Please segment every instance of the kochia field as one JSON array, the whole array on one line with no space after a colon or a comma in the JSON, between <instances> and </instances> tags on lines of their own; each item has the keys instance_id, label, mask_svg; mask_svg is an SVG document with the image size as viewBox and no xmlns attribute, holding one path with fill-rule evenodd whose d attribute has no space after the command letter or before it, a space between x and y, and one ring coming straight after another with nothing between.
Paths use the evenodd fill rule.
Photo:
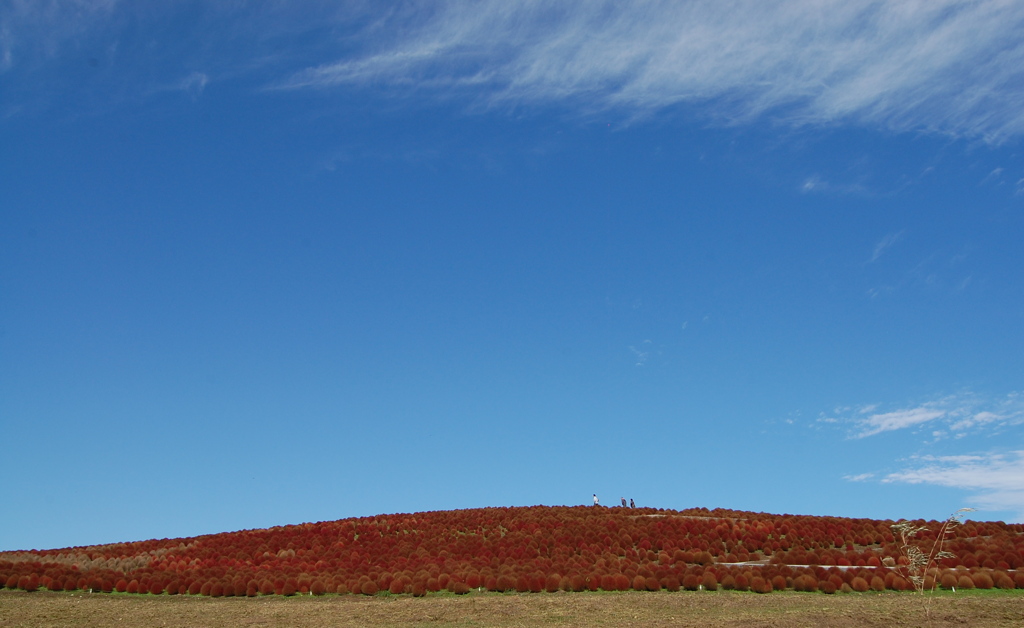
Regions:
<instances>
[{"instance_id":1,"label":"kochia field","mask_svg":"<svg viewBox=\"0 0 1024 628\"><path fill-rule=\"evenodd\" d=\"M783 589L809 591L913 589L905 575L907 559L888 521L812 516L777 515L726 510L534 506L384 515L181 538L59 549L0 553L0 586L19 589L229 596L408 593L417 597L444 590L459 594L475 590L532 592L553 591L724 589L751 590L763 593ZM969 521L946 534L942 548L955 555L937 561L924 575L926 587L1024 588L1024 525ZM927 554L933 547L942 522L920 522L923 530L912 541Z\"/></svg>"}]
</instances>

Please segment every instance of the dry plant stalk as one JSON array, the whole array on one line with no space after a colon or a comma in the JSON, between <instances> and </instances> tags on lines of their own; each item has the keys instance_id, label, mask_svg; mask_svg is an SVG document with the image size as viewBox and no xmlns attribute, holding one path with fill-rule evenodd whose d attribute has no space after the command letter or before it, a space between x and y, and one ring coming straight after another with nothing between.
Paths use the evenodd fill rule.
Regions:
<instances>
[{"instance_id":1,"label":"dry plant stalk","mask_svg":"<svg viewBox=\"0 0 1024 628\"><path fill-rule=\"evenodd\" d=\"M907 565L894 565L897 572L912 585L918 593L924 594L926 586L926 577L928 570L938 566L938 561L944 558L955 558L955 555L942 549L947 538L957 526L961 525L966 514L975 510L974 508L960 508L945 520L939 529L935 539L927 553L911 541L918 533L927 530L928 526L919 526L907 521L902 521L890 527L899 538L901 555L907 559ZM933 592L937 584L937 577L933 577L931 589Z\"/></svg>"}]
</instances>

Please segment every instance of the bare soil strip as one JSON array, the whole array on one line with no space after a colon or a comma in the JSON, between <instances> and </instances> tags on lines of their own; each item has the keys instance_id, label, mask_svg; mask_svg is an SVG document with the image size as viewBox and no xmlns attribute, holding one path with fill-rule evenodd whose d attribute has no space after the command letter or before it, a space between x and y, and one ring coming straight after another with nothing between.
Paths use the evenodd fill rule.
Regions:
<instances>
[{"instance_id":1,"label":"bare soil strip","mask_svg":"<svg viewBox=\"0 0 1024 628\"><path fill-rule=\"evenodd\" d=\"M912 594L888 593L844 594L831 595L783 592L762 595L726 591L706 592L502 594L489 593L419 598L405 596L385 597L347 596L308 597L212 598L193 596L139 596L79 593L22 592L0 590L0 628L88 627L93 628L120 627L214 628L242 626L251 628L292 627L501 627L642 627L695 626L708 627L857 627L904 626L930 628L957 626L1018 628L1024 624L1024 594L1013 591L939 593L931 598L926 616L924 600Z\"/></svg>"}]
</instances>

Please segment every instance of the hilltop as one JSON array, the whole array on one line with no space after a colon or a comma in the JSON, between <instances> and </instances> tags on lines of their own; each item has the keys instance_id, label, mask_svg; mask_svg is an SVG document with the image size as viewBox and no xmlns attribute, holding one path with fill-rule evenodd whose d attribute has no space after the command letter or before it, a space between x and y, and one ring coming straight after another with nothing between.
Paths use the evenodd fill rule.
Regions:
<instances>
[{"instance_id":1,"label":"hilltop","mask_svg":"<svg viewBox=\"0 0 1024 628\"><path fill-rule=\"evenodd\" d=\"M445 590L458 594L476 590L533 592L537 591L731 589L765 592L782 589L813 591L909 589L906 553L892 531L893 521L798 515L779 515L727 510L533 506L380 515L181 538L71 548L0 553L0 584L8 588L221 596L376 593L424 595ZM1024 532L1024 525L969 521L952 529L943 548L956 556L941 559L927 576L945 587L1024 588ZM919 522L925 529L913 541L926 551L931 548L942 522Z\"/></svg>"}]
</instances>

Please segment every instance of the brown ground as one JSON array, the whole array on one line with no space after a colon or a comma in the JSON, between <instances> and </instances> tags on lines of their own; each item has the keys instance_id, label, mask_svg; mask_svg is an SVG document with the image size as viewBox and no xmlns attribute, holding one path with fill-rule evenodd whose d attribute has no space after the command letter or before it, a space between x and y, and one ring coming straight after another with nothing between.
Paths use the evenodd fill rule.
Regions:
<instances>
[{"instance_id":1,"label":"brown ground","mask_svg":"<svg viewBox=\"0 0 1024 628\"><path fill-rule=\"evenodd\" d=\"M1024 625L1024 592L1002 591L940 593L931 598L929 616L925 616L924 600L913 594L881 593L831 595L781 592L764 595L734 592L494 594L445 595L422 598L346 596L311 597L209 598L194 596L141 596L77 593L25 592L2 590L0 594L0 628L90 627L248 627L374 627L378 626L467 627L628 626L773 627L805 626L814 628L914 626L929 627L966 626L975 627L1002 626L1018 628Z\"/></svg>"}]
</instances>

